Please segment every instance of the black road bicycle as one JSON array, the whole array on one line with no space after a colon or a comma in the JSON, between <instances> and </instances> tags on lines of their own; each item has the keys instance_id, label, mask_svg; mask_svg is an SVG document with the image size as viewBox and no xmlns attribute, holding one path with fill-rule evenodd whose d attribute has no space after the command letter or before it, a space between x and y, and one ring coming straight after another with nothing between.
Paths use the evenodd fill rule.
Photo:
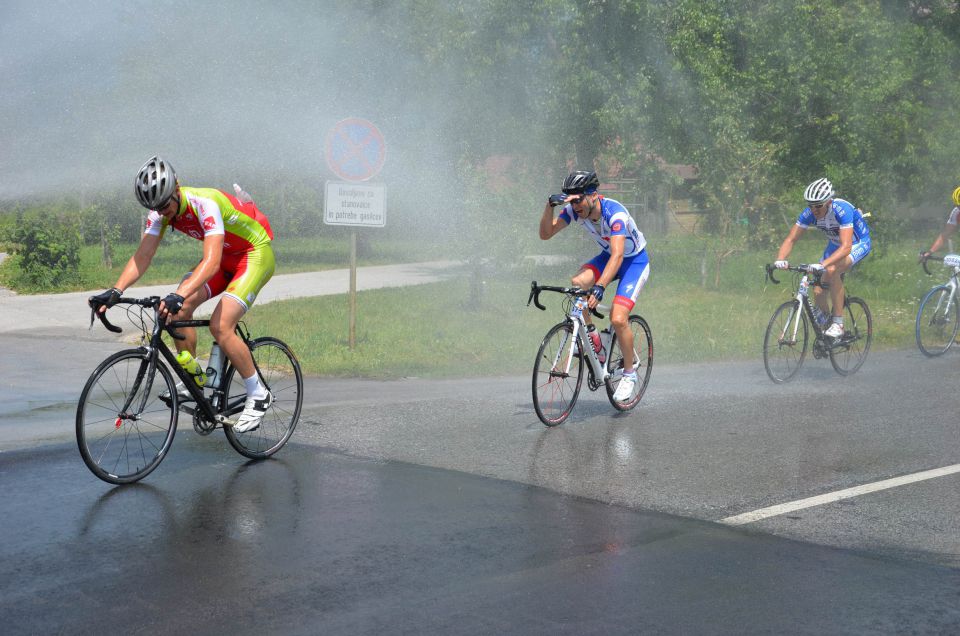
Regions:
<instances>
[{"instance_id":1,"label":"black road bicycle","mask_svg":"<svg viewBox=\"0 0 960 636\"><path fill-rule=\"evenodd\" d=\"M650 328L644 318L638 315L631 315L628 322L634 338L634 363L638 378L633 399L619 403L613 397L623 375L623 355L614 331L609 329L609 342L604 345L605 357L602 361L590 344L583 315L590 292L573 287L540 286L533 280L527 305L533 302L538 309L546 310L538 298L541 291L557 292L566 295L566 318L548 331L539 348L533 371L532 388L534 408L539 418L546 426L555 426L565 421L572 411L581 390L585 361L588 374L588 386L592 392L604 385L610 402L617 410L624 411L632 409L641 401L649 382L653 359L653 346ZM593 310L594 315L602 319L603 315Z\"/></svg>"},{"instance_id":2,"label":"black road bicycle","mask_svg":"<svg viewBox=\"0 0 960 636\"><path fill-rule=\"evenodd\" d=\"M797 292L795 298L780 305L771 318L764 336L763 357L766 371L771 380L777 383L785 382L793 378L799 370L808 350L809 333L813 332L812 353L817 360L828 356L837 374L846 375L856 372L864 363L872 341L872 317L866 302L856 297L846 296L844 300L844 334L836 339L826 335L814 317L812 305L808 295L810 285L819 285L826 290L829 285L819 282L824 270L808 271L809 265L790 266L784 270L797 273ZM772 265L766 264L767 277L775 284L780 284L773 274L778 270Z\"/></svg>"},{"instance_id":3,"label":"black road bicycle","mask_svg":"<svg viewBox=\"0 0 960 636\"><path fill-rule=\"evenodd\" d=\"M233 423L244 407L246 392L242 378L228 360L217 375L220 379L217 389L205 389L197 385L192 375L182 368L161 337L166 330L174 339L184 339L176 328L209 326L209 320L164 321L159 315L160 296L143 298L121 298L117 304L125 305L132 322L139 325L143 333L142 346L113 353L97 367L88 380L80 397L76 417L76 434L80 453L87 467L100 479L113 484L124 484L138 481L154 470L164 458L173 441L180 412L192 416L195 431L205 436L221 426L232 447L247 458L260 459L271 456L289 440L299 419L302 404L303 382L299 362L290 348L278 339L270 337L251 338L243 321L237 327L237 333L251 351L257 372L274 399L258 428L244 433L234 432ZM105 314L94 310L93 314L112 332L123 331L108 321ZM190 394L190 400L178 395L174 379L179 377Z\"/></svg>"}]
</instances>

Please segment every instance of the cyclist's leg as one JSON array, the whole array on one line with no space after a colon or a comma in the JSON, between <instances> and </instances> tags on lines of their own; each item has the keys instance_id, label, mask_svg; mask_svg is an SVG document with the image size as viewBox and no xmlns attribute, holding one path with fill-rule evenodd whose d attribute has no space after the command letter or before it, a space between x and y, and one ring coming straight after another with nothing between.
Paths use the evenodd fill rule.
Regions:
<instances>
[{"instance_id":1,"label":"cyclist's leg","mask_svg":"<svg viewBox=\"0 0 960 636\"><path fill-rule=\"evenodd\" d=\"M819 284L814 287L814 301L815 305L825 316L829 316L831 313L828 295L824 293L824 290ZM828 241L827 245L820 260L821 263L828 258L835 250L839 248L839 245ZM830 284L829 277L829 271L828 275L824 277L823 282ZM842 302L841 304L841 313L842 311ZM831 293L830 298L833 298Z\"/></svg>"},{"instance_id":2,"label":"cyclist's leg","mask_svg":"<svg viewBox=\"0 0 960 636\"><path fill-rule=\"evenodd\" d=\"M604 252L598 255L583 265L577 274L571 278L572 285L584 290L590 290L599 278L609 259L609 255ZM586 324L592 324L592 318L589 312L584 312L583 316Z\"/></svg>"},{"instance_id":3,"label":"cyclist's leg","mask_svg":"<svg viewBox=\"0 0 960 636\"><path fill-rule=\"evenodd\" d=\"M629 317L639 294L648 279L650 270L648 257L645 250L636 256L626 259L617 274L619 281L613 300L610 314L612 325L623 353L624 372L635 370L633 333L629 323Z\"/></svg>"},{"instance_id":4,"label":"cyclist's leg","mask_svg":"<svg viewBox=\"0 0 960 636\"><path fill-rule=\"evenodd\" d=\"M844 312L845 287L842 275L863 259L870 252L871 246L869 237L854 244L849 255L844 259L830 268L827 273L827 281L830 286L831 298L833 309L832 313L834 320L838 319L842 320Z\"/></svg>"},{"instance_id":5,"label":"cyclist's leg","mask_svg":"<svg viewBox=\"0 0 960 636\"><path fill-rule=\"evenodd\" d=\"M221 292L226 287L226 280L222 271L221 271L216 274L198 290L185 299L181 311L175 316L175 320L192 320L195 311L200 305ZM175 340L174 344L177 351L188 350L195 358L196 354L197 335L195 328L181 328L177 331L185 336L185 340ZM192 275L193 271L186 274L182 280L185 280ZM212 289L217 289L216 293L212 293Z\"/></svg>"}]
</instances>

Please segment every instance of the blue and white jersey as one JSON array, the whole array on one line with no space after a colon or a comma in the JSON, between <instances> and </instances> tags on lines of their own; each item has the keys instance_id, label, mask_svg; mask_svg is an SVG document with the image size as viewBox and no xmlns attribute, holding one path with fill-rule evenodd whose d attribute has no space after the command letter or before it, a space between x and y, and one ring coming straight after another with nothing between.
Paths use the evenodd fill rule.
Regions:
<instances>
[{"instance_id":1,"label":"blue and white jersey","mask_svg":"<svg viewBox=\"0 0 960 636\"><path fill-rule=\"evenodd\" d=\"M805 208L799 216L796 224L805 229L814 225L826 234L830 242L839 245L840 241L839 233L842 228L853 227L853 243L855 244L869 238L870 234L869 229L859 210L849 202L835 197L831 204L831 208L822 218L817 219L809 207Z\"/></svg>"},{"instance_id":2,"label":"blue and white jersey","mask_svg":"<svg viewBox=\"0 0 960 636\"><path fill-rule=\"evenodd\" d=\"M646 244L644 236L639 230L633 218L622 204L614 200L600 196L601 217L597 224L587 218L580 218L574 213L570 204L566 205L558 217L568 224L575 222L581 225L594 239L604 252L610 254L610 238L614 236L625 236L624 253L624 259L637 255L644 249Z\"/></svg>"}]
</instances>

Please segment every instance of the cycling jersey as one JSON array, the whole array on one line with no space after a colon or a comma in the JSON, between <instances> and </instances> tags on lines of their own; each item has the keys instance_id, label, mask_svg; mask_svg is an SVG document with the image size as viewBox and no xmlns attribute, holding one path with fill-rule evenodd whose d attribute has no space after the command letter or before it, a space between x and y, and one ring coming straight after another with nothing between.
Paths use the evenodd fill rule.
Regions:
<instances>
[{"instance_id":1,"label":"cycling jersey","mask_svg":"<svg viewBox=\"0 0 960 636\"><path fill-rule=\"evenodd\" d=\"M826 234L830 242L839 245L840 241L839 232L842 228L853 227L853 243L858 243L864 240L868 240L870 235L869 229L862 216L861 212L850 203L842 199L834 198L831 204L831 208L822 218L817 219L809 207L805 208L799 216L796 224L805 229L815 225Z\"/></svg>"},{"instance_id":2,"label":"cycling jersey","mask_svg":"<svg viewBox=\"0 0 960 636\"><path fill-rule=\"evenodd\" d=\"M219 190L208 188L180 187L179 191L181 195L180 207L176 216L169 220L152 210L148 215L144 233L162 237L168 226L201 241L206 235L224 235L223 254L243 254L260 245L269 244L274 236L266 216L260 212L252 201L246 202Z\"/></svg>"},{"instance_id":3,"label":"cycling jersey","mask_svg":"<svg viewBox=\"0 0 960 636\"><path fill-rule=\"evenodd\" d=\"M600 196L601 217L598 223L577 216L572 209L572 204L566 204L558 217L568 224L574 221L579 224L591 235L604 252L610 254L610 237L615 236L625 236L624 253L624 258L635 256L643 250L646 244L643 234L639 231L633 218L622 204L614 200Z\"/></svg>"},{"instance_id":4,"label":"cycling jersey","mask_svg":"<svg viewBox=\"0 0 960 636\"><path fill-rule=\"evenodd\" d=\"M954 207L951 212L948 218L947 223L951 225L958 225L958 217L960 217L960 207Z\"/></svg>"},{"instance_id":5,"label":"cycling jersey","mask_svg":"<svg viewBox=\"0 0 960 636\"><path fill-rule=\"evenodd\" d=\"M178 214L169 220L152 210L147 217L145 234L162 237L168 226L199 240L212 235L224 235L223 252L219 271L204 285L209 299L223 293L237 300L245 309L249 309L262 288L275 272L275 261L271 243L273 234L267 218L252 201L244 200L212 188L179 187L181 199Z\"/></svg>"}]
</instances>

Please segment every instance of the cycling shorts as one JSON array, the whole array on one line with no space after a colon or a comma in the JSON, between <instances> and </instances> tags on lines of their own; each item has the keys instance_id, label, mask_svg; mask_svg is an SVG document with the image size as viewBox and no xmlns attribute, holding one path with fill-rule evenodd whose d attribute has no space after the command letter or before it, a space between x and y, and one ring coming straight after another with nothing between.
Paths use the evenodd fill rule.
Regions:
<instances>
[{"instance_id":1,"label":"cycling shorts","mask_svg":"<svg viewBox=\"0 0 960 636\"><path fill-rule=\"evenodd\" d=\"M275 258L270 242L256 247L247 252L236 254L223 254L219 271L204 285L210 299L222 293L240 303L248 311L260 291L271 278L275 269ZM193 273L189 272L187 278Z\"/></svg>"},{"instance_id":2,"label":"cycling shorts","mask_svg":"<svg viewBox=\"0 0 960 636\"><path fill-rule=\"evenodd\" d=\"M638 295L648 279L650 270L648 256L645 249L632 257L624 258L622 263L615 277L619 282L612 304L624 306L628 311L633 309ZM609 253L603 252L598 255L583 265L582 269L590 269L594 275L594 280L598 280L607 264L610 257Z\"/></svg>"},{"instance_id":3,"label":"cycling shorts","mask_svg":"<svg viewBox=\"0 0 960 636\"><path fill-rule=\"evenodd\" d=\"M851 266L856 264L869 254L871 250L871 238L868 236L863 239L855 243L851 246L851 250L849 256L852 260ZM822 257L821 261L826 259L838 249L840 245L832 242L828 242Z\"/></svg>"}]
</instances>

